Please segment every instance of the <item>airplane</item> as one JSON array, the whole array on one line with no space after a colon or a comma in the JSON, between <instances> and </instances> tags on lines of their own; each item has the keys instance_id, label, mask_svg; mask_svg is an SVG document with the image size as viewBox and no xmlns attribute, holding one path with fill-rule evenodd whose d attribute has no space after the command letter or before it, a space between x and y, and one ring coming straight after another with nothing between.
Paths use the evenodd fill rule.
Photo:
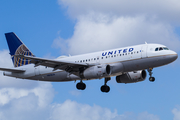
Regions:
<instances>
[{"instance_id":1,"label":"airplane","mask_svg":"<svg viewBox=\"0 0 180 120\"><path fill-rule=\"evenodd\" d=\"M140 82L145 80L147 75L146 70L149 74L149 81L154 82L156 78L152 76L152 72L153 68L159 67L170 63L176 60L178 57L177 53L169 49L165 46L160 44L144 44L126 47L96 52L91 53L72 56L61 56L55 59L48 59L36 57L17 36L14 32L8 32L10 33L5 33L5 35L10 52L11 57L13 62L14 68L0 68L1 71L3 71L4 76L8 76L17 78L42 81L59 82L73 81L80 80L76 85L77 90L83 90L86 88L86 84L82 81L87 80L100 79L104 78L104 85L101 86L101 91L106 93L110 91L110 87L106 84L110 79L111 81L111 77L116 76L116 83L133 83Z\"/></svg>"}]
</instances>

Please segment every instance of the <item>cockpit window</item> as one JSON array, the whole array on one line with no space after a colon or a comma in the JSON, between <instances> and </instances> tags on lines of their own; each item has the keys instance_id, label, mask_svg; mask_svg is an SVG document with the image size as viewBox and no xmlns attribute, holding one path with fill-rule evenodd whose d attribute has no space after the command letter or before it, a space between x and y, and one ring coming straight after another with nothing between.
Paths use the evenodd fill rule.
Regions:
<instances>
[{"instance_id":1,"label":"cockpit window","mask_svg":"<svg viewBox=\"0 0 180 120\"><path fill-rule=\"evenodd\" d=\"M162 48L165 50L170 50L166 47Z\"/></svg>"},{"instance_id":2,"label":"cockpit window","mask_svg":"<svg viewBox=\"0 0 180 120\"><path fill-rule=\"evenodd\" d=\"M155 51L168 50L170 50L166 47L157 47L159 48L155 48Z\"/></svg>"},{"instance_id":3,"label":"cockpit window","mask_svg":"<svg viewBox=\"0 0 180 120\"><path fill-rule=\"evenodd\" d=\"M161 48L160 46L159 51L163 50L162 46Z\"/></svg>"}]
</instances>

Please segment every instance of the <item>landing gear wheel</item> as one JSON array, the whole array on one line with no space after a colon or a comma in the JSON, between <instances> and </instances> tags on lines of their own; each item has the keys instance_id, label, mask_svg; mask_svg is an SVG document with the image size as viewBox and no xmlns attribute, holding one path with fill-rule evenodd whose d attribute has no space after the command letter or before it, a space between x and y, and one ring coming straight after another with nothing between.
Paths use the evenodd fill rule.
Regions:
<instances>
[{"instance_id":1,"label":"landing gear wheel","mask_svg":"<svg viewBox=\"0 0 180 120\"><path fill-rule=\"evenodd\" d=\"M152 75L153 74L152 71L153 68L148 68L150 69L147 69L149 73L149 77L150 75L149 80L150 82L154 82L155 80L154 76L153 78Z\"/></svg>"},{"instance_id":2,"label":"landing gear wheel","mask_svg":"<svg viewBox=\"0 0 180 120\"><path fill-rule=\"evenodd\" d=\"M104 86L101 86L101 91L104 92L108 93L110 91L110 87L106 85L102 85Z\"/></svg>"},{"instance_id":3,"label":"landing gear wheel","mask_svg":"<svg viewBox=\"0 0 180 120\"><path fill-rule=\"evenodd\" d=\"M84 84L83 82L81 90L85 90L86 86L85 82Z\"/></svg>"},{"instance_id":4,"label":"landing gear wheel","mask_svg":"<svg viewBox=\"0 0 180 120\"><path fill-rule=\"evenodd\" d=\"M153 77L149 77L149 81L152 82L156 81L155 80L155 78Z\"/></svg>"},{"instance_id":5,"label":"landing gear wheel","mask_svg":"<svg viewBox=\"0 0 180 120\"><path fill-rule=\"evenodd\" d=\"M107 84L108 81L112 79L110 77L106 77L105 80L104 86L103 84L101 87L101 91L104 92L108 93L110 90L110 88Z\"/></svg>"},{"instance_id":6,"label":"landing gear wheel","mask_svg":"<svg viewBox=\"0 0 180 120\"><path fill-rule=\"evenodd\" d=\"M86 88L86 84L82 82L80 82L76 84L76 88L79 90L84 90Z\"/></svg>"}]
</instances>

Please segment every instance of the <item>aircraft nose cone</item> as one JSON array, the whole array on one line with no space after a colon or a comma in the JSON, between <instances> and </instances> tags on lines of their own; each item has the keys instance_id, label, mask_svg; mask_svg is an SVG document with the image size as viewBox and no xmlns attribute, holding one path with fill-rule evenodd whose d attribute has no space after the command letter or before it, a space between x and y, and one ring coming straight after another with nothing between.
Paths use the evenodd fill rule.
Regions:
<instances>
[{"instance_id":1,"label":"aircraft nose cone","mask_svg":"<svg viewBox=\"0 0 180 120\"><path fill-rule=\"evenodd\" d=\"M174 55L174 59L175 61L178 57L178 54Z\"/></svg>"},{"instance_id":2,"label":"aircraft nose cone","mask_svg":"<svg viewBox=\"0 0 180 120\"><path fill-rule=\"evenodd\" d=\"M172 54L171 57L170 55L171 61L175 61L178 57L178 54L176 53L174 54Z\"/></svg>"}]
</instances>

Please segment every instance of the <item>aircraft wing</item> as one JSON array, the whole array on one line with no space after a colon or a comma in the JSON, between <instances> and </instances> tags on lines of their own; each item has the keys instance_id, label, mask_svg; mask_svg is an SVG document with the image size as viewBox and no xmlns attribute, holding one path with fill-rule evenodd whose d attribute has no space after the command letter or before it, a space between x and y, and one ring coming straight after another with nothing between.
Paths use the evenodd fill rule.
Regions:
<instances>
[{"instance_id":1,"label":"aircraft wing","mask_svg":"<svg viewBox=\"0 0 180 120\"><path fill-rule=\"evenodd\" d=\"M14 72L16 73L25 72L25 70L23 70L12 68L0 68L1 71Z\"/></svg>"},{"instance_id":2,"label":"aircraft wing","mask_svg":"<svg viewBox=\"0 0 180 120\"><path fill-rule=\"evenodd\" d=\"M80 63L76 63L69 61L54 60L42 58L35 57L22 55L15 55L15 57L17 57L29 60L31 61L29 62L35 64L35 67L40 65L48 67L54 68L54 70L55 70L59 69L64 70L68 72L80 72L78 71L82 68L86 68L90 66L94 66L92 64Z\"/></svg>"}]
</instances>

